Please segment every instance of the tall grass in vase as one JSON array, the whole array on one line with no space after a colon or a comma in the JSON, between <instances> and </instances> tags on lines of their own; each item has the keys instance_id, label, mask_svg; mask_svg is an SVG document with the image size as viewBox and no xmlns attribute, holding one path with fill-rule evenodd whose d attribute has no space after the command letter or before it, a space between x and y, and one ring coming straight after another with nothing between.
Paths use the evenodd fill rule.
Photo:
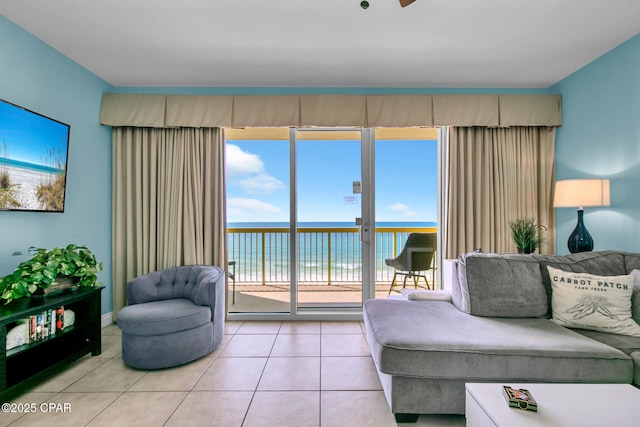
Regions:
<instances>
[{"instance_id":1,"label":"tall grass in vase","mask_svg":"<svg viewBox=\"0 0 640 427\"><path fill-rule=\"evenodd\" d=\"M512 238L519 253L529 254L534 252L546 241L543 234L547 229L544 225L537 224L534 218L521 218L510 222L509 224Z\"/></svg>"}]
</instances>

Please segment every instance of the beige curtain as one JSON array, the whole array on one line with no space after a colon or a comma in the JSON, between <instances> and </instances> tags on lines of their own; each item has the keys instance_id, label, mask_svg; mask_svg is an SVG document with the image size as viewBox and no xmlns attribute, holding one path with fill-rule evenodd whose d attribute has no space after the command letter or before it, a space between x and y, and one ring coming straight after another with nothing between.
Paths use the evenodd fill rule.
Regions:
<instances>
[{"instance_id":1,"label":"beige curtain","mask_svg":"<svg viewBox=\"0 0 640 427\"><path fill-rule=\"evenodd\" d=\"M480 248L485 252L514 253L516 249L510 235L509 222L520 217L533 218L548 228L546 235L547 243L541 247L540 253L553 253L555 249L555 217L552 202L554 176L555 128L537 127L487 128L483 127L458 127L450 129L446 152L447 167L445 195L446 217L446 244L445 253L447 258L457 258L460 254Z\"/></svg>"},{"instance_id":2,"label":"beige curtain","mask_svg":"<svg viewBox=\"0 0 640 427\"><path fill-rule=\"evenodd\" d=\"M226 266L226 238L224 156L224 138L222 130L213 128L187 128L165 129L114 127L113 132L113 243L113 307L114 315L126 305L125 284L132 278L151 271L180 265L199 264Z\"/></svg>"}]
</instances>

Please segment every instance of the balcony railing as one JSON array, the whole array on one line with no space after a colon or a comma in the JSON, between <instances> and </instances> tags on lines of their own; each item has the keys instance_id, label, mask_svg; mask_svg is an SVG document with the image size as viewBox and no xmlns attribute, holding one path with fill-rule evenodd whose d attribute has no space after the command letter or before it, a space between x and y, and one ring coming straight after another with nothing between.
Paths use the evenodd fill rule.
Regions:
<instances>
[{"instance_id":1,"label":"balcony railing","mask_svg":"<svg viewBox=\"0 0 640 427\"><path fill-rule=\"evenodd\" d=\"M297 262L298 284L327 284L361 282L361 267L362 257L357 227L324 228L303 227L298 229L298 243ZM229 261L235 261L235 282L247 284L274 284L290 282L290 228L251 228L235 227L228 229L228 245ZM393 276L393 269L387 266L384 261L388 258L394 258L402 249L409 233L416 232L437 232L437 227L392 227L375 229L376 246L376 283L390 282Z\"/></svg>"}]
</instances>

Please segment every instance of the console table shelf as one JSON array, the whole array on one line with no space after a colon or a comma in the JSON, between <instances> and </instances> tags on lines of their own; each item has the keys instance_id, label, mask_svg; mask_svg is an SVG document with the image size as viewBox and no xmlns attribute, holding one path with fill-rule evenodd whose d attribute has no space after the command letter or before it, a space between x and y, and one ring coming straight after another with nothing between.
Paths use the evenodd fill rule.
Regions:
<instances>
[{"instance_id":1,"label":"console table shelf","mask_svg":"<svg viewBox=\"0 0 640 427\"><path fill-rule=\"evenodd\" d=\"M60 338L65 334L70 334L76 327L72 325L67 327L62 331L57 332L55 336L47 338L41 341L37 341L22 345L18 347L6 350L6 357L10 358L19 354L25 351L28 351L37 347L41 345L46 345L50 340Z\"/></svg>"},{"instance_id":2,"label":"console table shelf","mask_svg":"<svg viewBox=\"0 0 640 427\"><path fill-rule=\"evenodd\" d=\"M95 356L101 354L101 322L100 315L102 286L86 287L66 291L42 298L22 298L5 305L0 305L0 400L5 401L83 356L88 353ZM44 339L7 350L7 333L21 320L27 319L31 315L36 315L62 306L75 312L75 323Z\"/></svg>"}]
</instances>

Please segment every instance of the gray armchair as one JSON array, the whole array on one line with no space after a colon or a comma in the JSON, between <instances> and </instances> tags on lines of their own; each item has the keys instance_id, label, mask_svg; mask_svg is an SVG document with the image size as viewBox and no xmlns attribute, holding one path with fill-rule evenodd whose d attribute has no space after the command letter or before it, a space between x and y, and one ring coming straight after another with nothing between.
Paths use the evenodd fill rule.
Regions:
<instances>
[{"instance_id":1,"label":"gray armchair","mask_svg":"<svg viewBox=\"0 0 640 427\"><path fill-rule=\"evenodd\" d=\"M224 332L225 304L225 273L220 267L194 265L170 268L149 273L133 279L126 284L127 305L118 314L117 324L122 331L122 357L125 364L140 369L157 369L180 365L201 357L213 351L221 342Z\"/></svg>"}]
</instances>

